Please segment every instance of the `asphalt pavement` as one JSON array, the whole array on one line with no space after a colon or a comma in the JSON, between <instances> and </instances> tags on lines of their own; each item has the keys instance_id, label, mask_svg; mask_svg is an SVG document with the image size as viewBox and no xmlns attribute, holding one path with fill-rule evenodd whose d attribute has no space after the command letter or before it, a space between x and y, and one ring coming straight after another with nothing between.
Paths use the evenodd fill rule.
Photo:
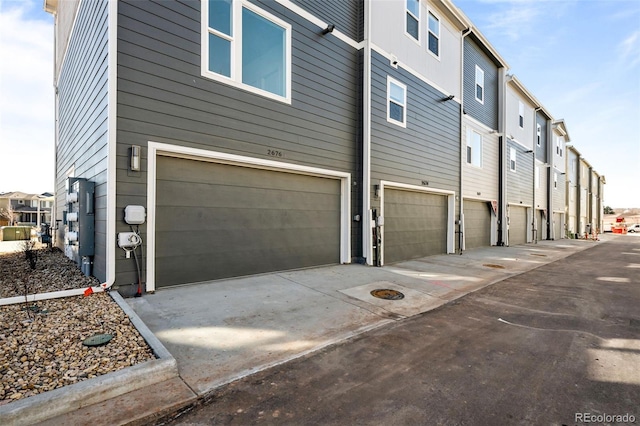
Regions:
<instances>
[{"instance_id":1,"label":"asphalt pavement","mask_svg":"<svg viewBox=\"0 0 640 426\"><path fill-rule=\"evenodd\" d=\"M544 424L559 425L598 423L603 424L639 424L640 417L640 239L624 236L613 238L558 260L509 277L426 312L388 323L317 351L216 388L202 395L196 403L159 420L158 424L190 425L311 424L334 425L432 425Z\"/></svg>"}]
</instances>

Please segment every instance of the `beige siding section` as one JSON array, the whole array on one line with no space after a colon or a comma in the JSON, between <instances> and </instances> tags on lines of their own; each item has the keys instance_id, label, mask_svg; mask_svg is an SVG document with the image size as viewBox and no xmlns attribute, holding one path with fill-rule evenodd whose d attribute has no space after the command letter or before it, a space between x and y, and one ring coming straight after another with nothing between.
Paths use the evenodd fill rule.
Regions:
<instances>
[{"instance_id":1,"label":"beige siding section","mask_svg":"<svg viewBox=\"0 0 640 426\"><path fill-rule=\"evenodd\" d=\"M534 117L534 108L508 84L506 94L506 131L507 135L512 135L512 139L529 149L533 149L534 145L535 126ZM519 128L519 102L522 102L524 106L524 128Z\"/></svg>"},{"instance_id":2,"label":"beige siding section","mask_svg":"<svg viewBox=\"0 0 640 426\"><path fill-rule=\"evenodd\" d=\"M460 61L461 53L461 33L447 17L436 8L432 2L421 1L420 24L420 39L419 43L405 33L406 8L406 1L374 1L369 3L371 8L372 31L371 38L373 43L384 51L396 56L400 62L437 86L447 94L453 94L460 99L461 93L461 65ZM440 55L439 59L430 53L427 42L428 38L427 24L429 10L440 20Z\"/></svg>"},{"instance_id":3,"label":"beige siding section","mask_svg":"<svg viewBox=\"0 0 640 426\"><path fill-rule=\"evenodd\" d=\"M499 143L497 134L491 133L483 126L465 116L463 124L463 160L464 165L463 174L463 196L466 198L474 198L486 200L498 200L498 173ZM483 138L482 167L480 168L471 165L466 162L466 147L469 131L475 131L481 134Z\"/></svg>"},{"instance_id":4,"label":"beige siding section","mask_svg":"<svg viewBox=\"0 0 640 426\"><path fill-rule=\"evenodd\" d=\"M548 167L543 163L536 160L536 166L538 170L539 176L539 186L535 188L535 207L538 209L547 209L548 207L547 193L548 183ZM553 181L551 181L551 190L553 190Z\"/></svg>"}]
</instances>

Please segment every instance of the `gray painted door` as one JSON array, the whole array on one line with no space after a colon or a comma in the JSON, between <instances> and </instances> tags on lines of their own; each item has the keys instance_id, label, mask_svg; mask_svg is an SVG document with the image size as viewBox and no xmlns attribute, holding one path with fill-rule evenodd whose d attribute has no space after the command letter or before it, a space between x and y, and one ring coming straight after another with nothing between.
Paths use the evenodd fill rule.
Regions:
<instances>
[{"instance_id":1,"label":"gray painted door","mask_svg":"<svg viewBox=\"0 0 640 426\"><path fill-rule=\"evenodd\" d=\"M385 263L389 263L432 255L447 253L447 197L441 195L394 189L384 189L384 237L383 246Z\"/></svg>"},{"instance_id":2,"label":"gray painted door","mask_svg":"<svg viewBox=\"0 0 640 426\"><path fill-rule=\"evenodd\" d=\"M464 221L465 245L466 249L489 246L491 245L491 214L488 203L483 201L478 201L464 200Z\"/></svg>"},{"instance_id":3,"label":"gray painted door","mask_svg":"<svg viewBox=\"0 0 640 426\"><path fill-rule=\"evenodd\" d=\"M564 238L564 234L562 224L562 215L559 213L553 213L554 227L554 239L556 240Z\"/></svg>"},{"instance_id":4,"label":"gray painted door","mask_svg":"<svg viewBox=\"0 0 640 426\"><path fill-rule=\"evenodd\" d=\"M157 163L156 248L156 286L160 287L305 267L340 263L340 213L341 207L340 180L232 165L160 156Z\"/></svg>"},{"instance_id":5,"label":"gray painted door","mask_svg":"<svg viewBox=\"0 0 640 426\"><path fill-rule=\"evenodd\" d=\"M509 245L525 244L527 240L526 236L527 224L527 211L525 207L513 206L509 206Z\"/></svg>"}]
</instances>

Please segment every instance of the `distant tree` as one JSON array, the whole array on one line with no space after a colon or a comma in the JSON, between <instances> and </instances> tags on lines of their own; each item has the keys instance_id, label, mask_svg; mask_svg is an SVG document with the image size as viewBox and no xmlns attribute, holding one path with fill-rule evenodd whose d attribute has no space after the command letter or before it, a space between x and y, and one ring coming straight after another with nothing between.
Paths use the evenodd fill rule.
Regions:
<instances>
[{"instance_id":1,"label":"distant tree","mask_svg":"<svg viewBox=\"0 0 640 426\"><path fill-rule=\"evenodd\" d=\"M13 206L12 206L10 202L7 207L8 208L0 208L0 218L4 218L8 221L10 226L13 226L15 221L18 217L19 214L15 211Z\"/></svg>"},{"instance_id":2,"label":"distant tree","mask_svg":"<svg viewBox=\"0 0 640 426\"><path fill-rule=\"evenodd\" d=\"M604 206L603 213L606 214L615 214L615 212L612 208L608 206Z\"/></svg>"}]
</instances>

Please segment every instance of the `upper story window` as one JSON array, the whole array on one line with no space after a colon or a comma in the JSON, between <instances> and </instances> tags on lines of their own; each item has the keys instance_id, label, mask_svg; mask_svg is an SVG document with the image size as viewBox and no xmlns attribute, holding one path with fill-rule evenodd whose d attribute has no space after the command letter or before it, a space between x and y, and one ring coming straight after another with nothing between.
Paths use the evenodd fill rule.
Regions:
<instances>
[{"instance_id":1,"label":"upper story window","mask_svg":"<svg viewBox=\"0 0 640 426\"><path fill-rule=\"evenodd\" d=\"M516 149L512 147L510 147L509 150L509 158L510 156L509 166L510 170L514 172L516 171Z\"/></svg>"},{"instance_id":2,"label":"upper story window","mask_svg":"<svg viewBox=\"0 0 640 426\"><path fill-rule=\"evenodd\" d=\"M520 128L524 128L524 105L520 100L518 104L519 110L519 126Z\"/></svg>"},{"instance_id":3,"label":"upper story window","mask_svg":"<svg viewBox=\"0 0 640 426\"><path fill-rule=\"evenodd\" d=\"M387 83L387 120L390 122L403 127L406 127L406 86L388 76Z\"/></svg>"},{"instance_id":4,"label":"upper story window","mask_svg":"<svg viewBox=\"0 0 640 426\"><path fill-rule=\"evenodd\" d=\"M562 138L560 137L559 136L556 140L556 152L561 158L563 155Z\"/></svg>"},{"instance_id":5,"label":"upper story window","mask_svg":"<svg viewBox=\"0 0 640 426\"><path fill-rule=\"evenodd\" d=\"M419 41L420 15L420 5L419 0L406 0L406 33L411 37L417 41Z\"/></svg>"},{"instance_id":6,"label":"upper story window","mask_svg":"<svg viewBox=\"0 0 640 426\"><path fill-rule=\"evenodd\" d=\"M477 64L475 67L475 99L481 103L484 103L484 72Z\"/></svg>"},{"instance_id":7,"label":"upper story window","mask_svg":"<svg viewBox=\"0 0 640 426\"><path fill-rule=\"evenodd\" d=\"M557 189L558 187L558 173L554 172L554 189Z\"/></svg>"},{"instance_id":8,"label":"upper story window","mask_svg":"<svg viewBox=\"0 0 640 426\"><path fill-rule=\"evenodd\" d=\"M437 57L439 57L440 39L440 22L438 18L429 11L428 18L428 50L432 53Z\"/></svg>"},{"instance_id":9,"label":"upper story window","mask_svg":"<svg viewBox=\"0 0 640 426\"><path fill-rule=\"evenodd\" d=\"M474 131L470 130L468 131L467 146L467 163L477 167L482 167L482 148L483 142L482 135Z\"/></svg>"},{"instance_id":10,"label":"upper story window","mask_svg":"<svg viewBox=\"0 0 640 426\"><path fill-rule=\"evenodd\" d=\"M541 126L538 122L536 131L537 139L537 146L541 146Z\"/></svg>"},{"instance_id":11,"label":"upper story window","mask_svg":"<svg viewBox=\"0 0 640 426\"><path fill-rule=\"evenodd\" d=\"M38 200L31 200L30 206L33 207L38 207Z\"/></svg>"},{"instance_id":12,"label":"upper story window","mask_svg":"<svg viewBox=\"0 0 640 426\"><path fill-rule=\"evenodd\" d=\"M291 79L291 26L283 21L244 0L202 0L202 75L264 96L290 103Z\"/></svg>"}]
</instances>

